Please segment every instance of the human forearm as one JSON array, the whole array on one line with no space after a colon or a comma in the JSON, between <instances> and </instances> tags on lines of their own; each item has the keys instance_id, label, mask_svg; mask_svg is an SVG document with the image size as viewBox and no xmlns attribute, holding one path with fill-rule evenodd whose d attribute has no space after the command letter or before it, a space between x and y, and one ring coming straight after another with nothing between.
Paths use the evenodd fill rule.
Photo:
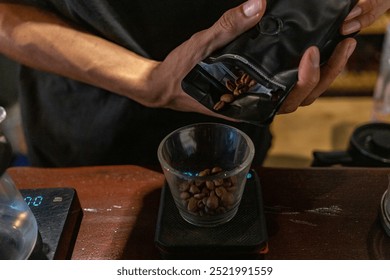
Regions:
<instances>
[{"instance_id":1,"label":"human forearm","mask_svg":"<svg viewBox=\"0 0 390 280\"><path fill-rule=\"evenodd\" d=\"M142 103L149 103L144 99L147 88L147 80L151 71L158 63L135 54L117 45L72 26L54 14L28 6L8 4L0 4L0 52L17 61L28 66L45 71L52 72L77 80L88 83L131 98Z\"/></svg>"},{"instance_id":2,"label":"human forearm","mask_svg":"<svg viewBox=\"0 0 390 280\"><path fill-rule=\"evenodd\" d=\"M75 79L104 88L132 99L146 106L166 108L182 111L194 112L221 117L222 116L208 109L183 92L181 82L187 73L200 61L208 56L214 51L230 42L244 32L256 25L262 17L266 9L266 0L249 0L241 5L227 11L210 28L200 31L174 49L162 62L158 62L146 59L105 40L74 28L54 15L26 6L0 4L0 51L25 64L36 68L57 73ZM345 65L355 45L354 39L342 41L338 49L337 55L331 57L327 65L320 68L318 50L308 49L301 61L298 83L284 103L281 113L295 111L299 106L309 104L323 92Z\"/></svg>"}]
</instances>

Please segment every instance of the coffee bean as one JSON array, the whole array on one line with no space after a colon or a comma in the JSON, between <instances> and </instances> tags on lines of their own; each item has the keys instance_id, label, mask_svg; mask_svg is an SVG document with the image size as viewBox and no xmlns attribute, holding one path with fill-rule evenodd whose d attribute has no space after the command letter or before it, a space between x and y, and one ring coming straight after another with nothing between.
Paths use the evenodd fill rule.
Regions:
<instances>
[{"instance_id":1,"label":"coffee bean","mask_svg":"<svg viewBox=\"0 0 390 280\"><path fill-rule=\"evenodd\" d=\"M200 189L197 187L199 186L193 185L192 184L189 190L190 193L192 194L196 194L200 193Z\"/></svg>"},{"instance_id":2,"label":"coffee bean","mask_svg":"<svg viewBox=\"0 0 390 280\"><path fill-rule=\"evenodd\" d=\"M205 197L206 195L203 193L196 193L198 194L194 194L194 198L199 199L199 200Z\"/></svg>"},{"instance_id":3,"label":"coffee bean","mask_svg":"<svg viewBox=\"0 0 390 280\"><path fill-rule=\"evenodd\" d=\"M235 82L234 84L231 80L227 80L225 84L227 89L232 92L233 92L236 87Z\"/></svg>"},{"instance_id":4,"label":"coffee bean","mask_svg":"<svg viewBox=\"0 0 390 280\"><path fill-rule=\"evenodd\" d=\"M235 176L226 178L208 179L207 176L214 176L224 171L219 167L218 166L211 168L207 168L198 173L198 179L181 182L178 187L179 195L183 205L187 210L195 215L204 216L210 216L224 213L234 206L236 202L237 193L238 191L237 180ZM199 179L199 177L205 177L207 178Z\"/></svg>"},{"instance_id":5,"label":"coffee bean","mask_svg":"<svg viewBox=\"0 0 390 280\"><path fill-rule=\"evenodd\" d=\"M209 175L211 171L210 169L206 169L202 170L201 172L199 172L198 176L202 177L205 176Z\"/></svg>"},{"instance_id":6,"label":"coffee bean","mask_svg":"<svg viewBox=\"0 0 390 280\"><path fill-rule=\"evenodd\" d=\"M197 204L198 209L202 209L206 206L205 205L202 200L198 200L197 203Z\"/></svg>"},{"instance_id":7,"label":"coffee bean","mask_svg":"<svg viewBox=\"0 0 390 280\"><path fill-rule=\"evenodd\" d=\"M215 189L215 193L219 198L223 198L221 197L227 192L225 188L223 187L219 187Z\"/></svg>"},{"instance_id":8,"label":"coffee bean","mask_svg":"<svg viewBox=\"0 0 390 280\"><path fill-rule=\"evenodd\" d=\"M180 191L184 192L188 190L189 190L190 186L191 185L187 182L182 182L184 183L180 184L179 189Z\"/></svg>"},{"instance_id":9,"label":"coffee bean","mask_svg":"<svg viewBox=\"0 0 390 280\"><path fill-rule=\"evenodd\" d=\"M189 199L187 207L187 210L191 212L196 212L198 208L197 205L198 201L194 198L193 197Z\"/></svg>"},{"instance_id":10,"label":"coffee bean","mask_svg":"<svg viewBox=\"0 0 390 280\"><path fill-rule=\"evenodd\" d=\"M206 188L209 190L214 190L215 189L215 185L213 181L206 181L205 185L206 183Z\"/></svg>"},{"instance_id":11,"label":"coffee bean","mask_svg":"<svg viewBox=\"0 0 390 280\"><path fill-rule=\"evenodd\" d=\"M234 81L228 80L225 83L226 89L232 93L226 93L220 96L220 100L212 107L216 111L222 110L225 106L227 104L231 103L238 97L243 94L247 93L251 88L257 84L257 81L251 78L249 74L245 73L241 73L239 77Z\"/></svg>"},{"instance_id":12,"label":"coffee bean","mask_svg":"<svg viewBox=\"0 0 390 280\"><path fill-rule=\"evenodd\" d=\"M219 186L223 185L224 182L222 178L218 179L213 180L213 182L215 186Z\"/></svg>"},{"instance_id":13,"label":"coffee bean","mask_svg":"<svg viewBox=\"0 0 390 280\"><path fill-rule=\"evenodd\" d=\"M220 110L225 106L225 102L224 102L220 100L221 101L219 101L215 104L213 108L215 111L219 111Z\"/></svg>"},{"instance_id":14,"label":"coffee bean","mask_svg":"<svg viewBox=\"0 0 390 280\"><path fill-rule=\"evenodd\" d=\"M213 191L210 194L209 198L207 200L206 205L209 209L213 210L217 208L219 204L219 200L218 198Z\"/></svg>"},{"instance_id":15,"label":"coffee bean","mask_svg":"<svg viewBox=\"0 0 390 280\"><path fill-rule=\"evenodd\" d=\"M217 167L213 167L211 171L212 174L215 174L220 172L224 170L220 167L216 166Z\"/></svg>"},{"instance_id":16,"label":"coffee bean","mask_svg":"<svg viewBox=\"0 0 390 280\"><path fill-rule=\"evenodd\" d=\"M186 200L190 198L191 197L190 193L184 191L180 193L180 197L182 200Z\"/></svg>"},{"instance_id":17,"label":"coffee bean","mask_svg":"<svg viewBox=\"0 0 390 280\"><path fill-rule=\"evenodd\" d=\"M202 188L201 193L205 195L205 196L209 196L210 190L206 187L208 186Z\"/></svg>"},{"instance_id":18,"label":"coffee bean","mask_svg":"<svg viewBox=\"0 0 390 280\"><path fill-rule=\"evenodd\" d=\"M221 200L222 204L227 207L232 206L234 204L235 200L234 196L233 194L229 192L226 192L222 195Z\"/></svg>"},{"instance_id":19,"label":"coffee bean","mask_svg":"<svg viewBox=\"0 0 390 280\"><path fill-rule=\"evenodd\" d=\"M233 94L225 94L221 96L220 99L222 101L226 103L230 103L234 101L234 99L235 99Z\"/></svg>"},{"instance_id":20,"label":"coffee bean","mask_svg":"<svg viewBox=\"0 0 390 280\"><path fill-rule=\"evenodd\" d=\"M248 74L246 73L244 73L241 77L240 79L241 83L248 85L252 80Z\"/></svg>"},{"instance_id":21,"label":"coffee bean","mask_svg":"<svg viewBox=\"0 0 390 280\"><path fill-rule=\"evenodd\" d=\"M230 178L226 179L225 178L223 185L226 189L227 188L232 187L233 184L231 180L230 179Z\"/></svg>"}]
</instances>

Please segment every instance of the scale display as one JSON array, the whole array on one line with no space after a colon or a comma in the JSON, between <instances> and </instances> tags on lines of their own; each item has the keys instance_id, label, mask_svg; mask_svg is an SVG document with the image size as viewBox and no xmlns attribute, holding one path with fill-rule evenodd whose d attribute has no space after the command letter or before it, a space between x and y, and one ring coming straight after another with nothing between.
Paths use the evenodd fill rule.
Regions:
<instances>
[{"instance_id":1,"label":"scale display","mask_svg":"<svg viewBox=\"0 0 390 280\"><path fill-rule=\"evenodd\" d=\"M39 189L24 189L20 190L24 199L32 211L37 220L39 233L39 240L37 240L37 248L29 259L70 259L83 215L81 207L75 189L71 188L43 188Z\"/></svg>"},{"instance_id":2,"label":"scale display","mask_svg":"<svg viewBox=\"0 0 390 280\"><path fill-rule=\"evenodd\" d=\"M30 208L35 207L39 207L42 203L44 199L45 198L41 195L37 195L39 196L28 196L24 197L24 199L28 206L30 206Z\"/></svg>"}]
</instances>

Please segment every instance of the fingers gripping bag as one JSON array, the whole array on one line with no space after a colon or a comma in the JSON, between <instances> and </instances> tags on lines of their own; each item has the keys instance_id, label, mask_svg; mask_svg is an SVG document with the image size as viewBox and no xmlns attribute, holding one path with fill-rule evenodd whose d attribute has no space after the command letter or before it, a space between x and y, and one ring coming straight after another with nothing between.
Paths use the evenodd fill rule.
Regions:
<instances>
[{"instance_id":1,"label":"fingers gripping bag","mask_svg":"<svg viewBox=\"0 0 390 280\"><path fill-rule=\"evenodd\" d=\"M338 43L346 37L340 34L340 28L345 18L356 4L358 0L267 0L267 8L263 17L257 25L241 35L224 47L218 50L195 66L182 81L182 87L184 91L206 107L223 115L239 120L259 125L270 124L278 110L298 80L298 67L305 50L311 46L318 46L321 56L321 64L326 63Z\"/></svg>"}]
</instances>

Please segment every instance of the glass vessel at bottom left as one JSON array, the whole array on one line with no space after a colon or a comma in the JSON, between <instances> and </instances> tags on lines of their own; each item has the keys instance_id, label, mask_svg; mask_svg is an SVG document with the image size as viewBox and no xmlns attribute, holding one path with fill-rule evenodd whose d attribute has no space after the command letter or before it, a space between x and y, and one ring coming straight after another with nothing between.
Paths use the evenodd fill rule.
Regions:
<instances>
[{"instance_id":1,"label":"glass vessel at bottom left","mask_svg":"<svg viewBox=\"0 0 390 280\"><path fill-rule=\"evenodd\" d=\"M0 259L7 260L19 260L28 259L34 249L38 235L38 227L36 219L31 210L23 198L20 192L16 188L12 180L6 172L0 179Z\"/></svg>"},{"instance_id":2,"label":"glass vessel at bottom left","mask_svg":"<svg viewBox=\"0 0 390 280\"><path fill-rule=\"evenodd\" d=\"M6 138L2 133L1 126L0 128L0 260L19 260L28 259L34 249L38 236L38 225L35 217L11 178L5 170L6 170L12 155L12 149ZM6 113L4 108L0 107L0 125L6 117Z\"/></svg>"}]
</instances>

